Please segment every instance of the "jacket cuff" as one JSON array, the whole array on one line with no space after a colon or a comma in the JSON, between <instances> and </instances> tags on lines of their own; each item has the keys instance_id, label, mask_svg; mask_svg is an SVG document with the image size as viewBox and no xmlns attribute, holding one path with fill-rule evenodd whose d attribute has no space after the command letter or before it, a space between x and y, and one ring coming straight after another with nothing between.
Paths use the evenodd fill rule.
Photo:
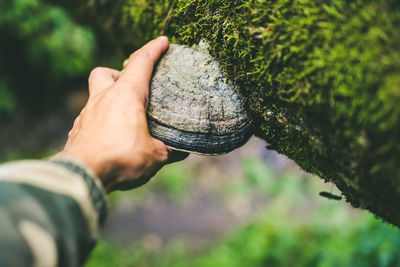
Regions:
<instances>
[{"instance_id":1,"label":"jacket cuff","mask_svg":"<svg viewBox=\"0 0 400 267\"><path fill-rule=\"evenodd\" d=\"M74 158L68 157L60 157L53 159L49 160L50 162L61 166L72 172L81 176L88 187L90 195L90 199L92 200L93 206L99 215L99 225L103 227L103 225L108 213L108 210L106 198L106 193L103 186L98 177L91 169L82 162Z\"/></svg>"}]
</instances>

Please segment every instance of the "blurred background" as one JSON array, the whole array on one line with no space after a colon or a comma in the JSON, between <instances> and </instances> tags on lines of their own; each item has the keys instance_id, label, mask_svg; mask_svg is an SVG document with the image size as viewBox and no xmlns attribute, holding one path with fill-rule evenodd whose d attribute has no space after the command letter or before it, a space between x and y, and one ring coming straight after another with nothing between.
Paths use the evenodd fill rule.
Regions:
<instances>
[{"instance_id":1,"label":"blurred background","mask_svg":"<svg viewBox=\"0 0 400 267\"><path fill-rule=\"evenodd\" d=\"M231 154L215 157L208 157L192 155L186 160L166 167L146 186L130 192L118 192L111 195L110 200L111 211L100 242L86 266L400 266L400 234L398 230L380 221L368 212L351 208L344 200L338 201L320 197L318 192L325 191L340 195L339 191L331 184L325 184L319 178L303 172L286 157L265 149L266 143L254 137L244 146ZM91 69L100 65L119 69L124 58L128 56L130 51L121 51L105 38L86 26L78 23L63 8L37 0L2 0L0 5L0 157L2 161L49 156L63 146L74 119L79 113L87 98L87 78ZM137 40L137 44L148 40Z\"/></svg>"}]
</instances>

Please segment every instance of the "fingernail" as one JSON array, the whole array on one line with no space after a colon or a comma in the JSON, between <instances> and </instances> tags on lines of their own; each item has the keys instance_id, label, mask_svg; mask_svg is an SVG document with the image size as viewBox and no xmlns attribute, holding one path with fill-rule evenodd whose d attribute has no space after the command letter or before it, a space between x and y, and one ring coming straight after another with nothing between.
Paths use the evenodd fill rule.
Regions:
<instances>
[{"instance_id":1,"label":"fingernail","mask_svg":"<svg viewBox=\"0 0 400 267\"><path fill-rule=\"evenodd\" d=\"M124 60L123 64L123 68L126 68L129 62L129 59L125 59L127 60Z\"/></svg>"}]
</instances>

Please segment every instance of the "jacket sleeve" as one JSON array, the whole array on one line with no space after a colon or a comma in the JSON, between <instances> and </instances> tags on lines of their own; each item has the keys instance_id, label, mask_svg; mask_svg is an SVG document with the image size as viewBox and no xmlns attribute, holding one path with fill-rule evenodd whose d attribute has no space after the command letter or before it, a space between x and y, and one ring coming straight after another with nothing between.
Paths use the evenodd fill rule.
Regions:
<instances>
[{"instance_id":1,"label":"jacket sleeve","mask_svg":"<svg viewBox=\"0 0 400 267\"><path fill-rule=\"evenodd\" d=\"M8 163L0 166L0 266L36 266L40 267L55 266L82 266L91 251L94 247L98 236L99 229L105 220L107 209L105 195L99 180L91 170L76 160L64 158L50 161L31 160Z\"/></svg>"}]
</instances>

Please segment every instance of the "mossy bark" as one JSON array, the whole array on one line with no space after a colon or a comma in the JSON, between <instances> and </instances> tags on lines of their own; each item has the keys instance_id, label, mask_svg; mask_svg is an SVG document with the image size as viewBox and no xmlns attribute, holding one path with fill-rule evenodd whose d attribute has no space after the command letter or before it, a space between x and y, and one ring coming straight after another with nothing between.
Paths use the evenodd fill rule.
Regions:
<instances>
[{"instance_id":1,"label":"mossy bark","mask_svg":"<svg viewBox=\"0 0 400 267\"><path fill-rule=\"evenodd\" d=\"M191 44L205 38L211 45L211 52L219 61L227 76L236 83L246 97L247 107L257 124L256 135L268 141L268 147L288 156L306 171L315 174L328 181L334 182L353 206L367 209L387 221L400 226L400 93L400 2L393 0L360 1L332 0L181 0L174 1L144 0L117 1L113 0L99 0L88 3L70 1L65 2L98 27L106 35L113 36L120 46L131 49L158 35L164 26L164 33L175 42Z\"/></svg>"}]
</instances>

